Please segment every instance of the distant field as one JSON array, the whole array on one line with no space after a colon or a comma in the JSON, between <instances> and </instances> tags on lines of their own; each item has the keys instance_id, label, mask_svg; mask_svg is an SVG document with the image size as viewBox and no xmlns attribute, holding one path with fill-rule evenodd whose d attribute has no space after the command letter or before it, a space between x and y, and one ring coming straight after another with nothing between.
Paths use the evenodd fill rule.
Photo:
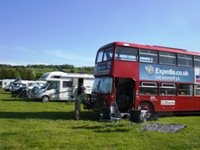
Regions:
<instances>
[{"instance_id":1,"label":"distant field","mask_svg":"<svg viewBox=\"0 0 200 150\"><path fill-rule=\"evenodd\" d=\"M93 70L88 70L76 68L72 69L65 69L62 71L69 72L72 70L75 72L73 73L78 73L78 72L90 74L93 74ZM51 68L30 68L32 69L37 73L42 73L43 74L48 72L57 71L58 71L58 70Z\"/></svg>"},{"instance_id":2,"label":"distant field","mask_svg":"<svg viewBox=\"0 0 200 150\"><path fill-rule=\"evenodd\" d=\"M102 126L99 121L99 113L91 111L86 111L82 110L80 121L74 121L74 103L60 102L51 102L43 103L38 101L25 99L20 99L12 97L10 93L7 93L0 89L0 150L24 150L33 149L37 150L60 149L64 149L68 150L72 149L83 150L97 149L114 150L168 150L196 150L200 148L200 116L169 117L160 118L156 121L146 122L147 124L151 123L182 124L187 125L187 128L181 130L174 134L170 133L166 133L145 131L138 132L135 127L130 127L128 124L128 119L123 119L116 128L109 125Z\"/></svg>"},{"instance_id":3,"label":"distant field","mask_svg":"<svg viewBox=\"0 0 200 150\"><path fill-rule=\"evenodd\" d=\"M39 73L43 73L55 71L54 70L53 68L30 68L33 69L35 72Z\"/></svg>"}]
</instances>

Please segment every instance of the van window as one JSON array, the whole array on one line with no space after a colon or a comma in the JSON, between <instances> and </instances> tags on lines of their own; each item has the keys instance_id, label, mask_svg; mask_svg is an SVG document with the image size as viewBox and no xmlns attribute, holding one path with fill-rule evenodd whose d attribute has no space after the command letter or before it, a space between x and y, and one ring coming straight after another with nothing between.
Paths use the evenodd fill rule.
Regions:
<instances>
[{"instance_id":1,"label":"van window","mask_svg":"<svg viewBox=\"0 0 200 150\"><path fill-rule=\"evenodd\" d=\"M72 81L63 81L63 88L73 87L72 86Z\"/></svg>"},{"instance_id":2,"label":"van window","mask_svg":"<svg viewBox=\"0 0 200 150\"><path fill-rule=\"evenodd\" d=\"M48 88L48 90L54 89L58 89L58 83L56 82L52 82Z\"/></svg>"}]
</instances>

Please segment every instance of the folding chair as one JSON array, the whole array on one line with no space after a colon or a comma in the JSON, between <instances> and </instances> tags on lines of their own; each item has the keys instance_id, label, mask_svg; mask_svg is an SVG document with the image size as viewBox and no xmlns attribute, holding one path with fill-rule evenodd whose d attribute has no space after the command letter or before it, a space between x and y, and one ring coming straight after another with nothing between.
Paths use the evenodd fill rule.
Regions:
<instances>
[{"instance_id":1,"label":"folding chair","mask_svg":"<svg viewBox=\"0 0 200 150\"><path fill-rule=\"evenodd\" d=\"M147 118L148 118L150 114L146 112L148 111L146 110L129 110L129 121L130 125L135 124L133 125L140 124L141 131L142 130L143 130L144 123L145 123Z\"/></svg>"},{"instance_id":2,"label":"folding chair","mask_svg":"<svg viewBox=\"0 0 200 150\"><path fill-rule=\"evenodd\" d=\"M149 117L150 115L151 114L146 111L148 110L141 110L141 116L140 116L142 124L143 122L144 124Z\"/></svg>"},{"instance_id":3,"label":"folding chair","mask_svg":"<svg viewBox=\"0 0 200 150\"><path fill-rule=\"evenodd\" d=\"M105 123L110 122L110 108L106 107L101 107L100 110L100 123L101 121L102 125L105 125Z\"/></svg>"},{"instance_id":4,"label":"folding chair","mask_svg":"<svg viewBox=\"0 0 200 150\"><path fill-rule=\"evenodd\" d=\"M113 127L117 125L122 118L122 116L119 110L118 109L117 103L115 102L111 102L110 105L110 118L113 123L114 123L113 126Z\"/></svg>"}]
</instances>

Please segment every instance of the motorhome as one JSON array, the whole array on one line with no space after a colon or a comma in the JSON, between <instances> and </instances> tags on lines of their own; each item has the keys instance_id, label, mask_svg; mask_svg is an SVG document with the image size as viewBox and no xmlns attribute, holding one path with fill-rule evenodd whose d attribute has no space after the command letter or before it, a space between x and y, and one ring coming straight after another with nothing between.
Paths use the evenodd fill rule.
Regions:
<instances>
[{"instance_id":1,"label":"motorhome","mask_svg":"<svg viewBox=\"0 0 200 150\"><path fill-rule=\"evenodd\" d=\"M56 100L73 101L75 100L77 96L77 92L78 88L82 83L85 88L86 88L85 93L89 95L91 94L94 78L95 77L91 74L81 74L71 73L67 73L57 71L53 72L49 72L43 75L39 80L43 81L47 81L47 83L41 88L33 92L33 93L31 97L33 98L40 99L44 102L46 102L52 100Z\"/></svg>"}]
</instances>

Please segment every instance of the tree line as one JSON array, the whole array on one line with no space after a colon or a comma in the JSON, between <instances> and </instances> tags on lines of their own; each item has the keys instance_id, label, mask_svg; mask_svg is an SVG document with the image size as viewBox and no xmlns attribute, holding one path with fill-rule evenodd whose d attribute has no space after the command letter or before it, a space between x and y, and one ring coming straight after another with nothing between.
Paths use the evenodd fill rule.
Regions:
<instances>
[{"instance_id":1,"label":"tree line","mask_svg":"<svg viewBox=\"0 0 200 150\"><path fill-rule=\"evenodd\" d=\"M69 69L73 69L74 67L74 65L65 64L63 65L48 65L40 64L30 65L30 64L26 66L20 65L14 65L4 64L0 64L0 68L4 67L9 68L16 68L20 67L25 68L58 68Z\"/></svg>"},{"instance_id":2,"label":"tree line","mask_svg":"<svg viewBox=\"0 0 200 150\"><path fill-rule=\"evenodd\" d=\"M65 65L29 65L25 66L21 65L13 65L15 66L4 64L0 64L0 79L13 79L20 78L24 80L38 80L45 72L46 74L45 69L47 68L52 70L53 71L61 71L71 73L89 73L93 74L94 67L75 67L72 65L65 64ZM42 72L36 71L39 68L45 71Z\"/></svg>"},{"instance_id":3,"label":"tree line","mask_svg":"<svg viewBox=\"0 0 200 150\"><path fill-rule=\"evenodd\" d=\"M1 67L0 74L0 79L13 79L20 78L24 80L35 80L39 78L38 76L42 75L41 74L37 74L33 71L35 70L25 68L25 67L8 68L7 68L3 67L2 69Z\"/></svg>"}]
</instances>

